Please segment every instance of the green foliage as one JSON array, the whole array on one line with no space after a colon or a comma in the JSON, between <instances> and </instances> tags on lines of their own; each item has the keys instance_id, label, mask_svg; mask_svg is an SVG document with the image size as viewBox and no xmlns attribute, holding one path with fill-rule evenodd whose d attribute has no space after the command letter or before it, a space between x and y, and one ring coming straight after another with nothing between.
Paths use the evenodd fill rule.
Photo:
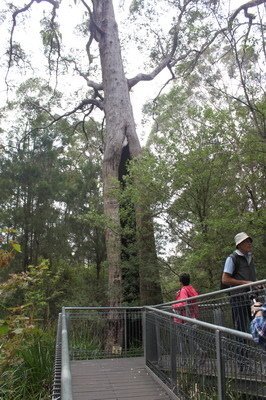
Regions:
<instances>
[{"instance_id":1,"label":"green foliage","mask_svg":"<svg viewBox=\"0 0 266 400\"><path fill-rule=\"evenodd\" d=\"M20 253L21 252L21 248L20 244L15 240L16 229L2 229L2 232L0 232L0 268L2 267L6 267L11 263L14 258L16 253ZM12 235L13 239L10 238L10 235Z\"/></svg>"},{"instance_id":2,"label":"green foliage","mask_svg":"<svg viewBox=\"0 0 266 400\"><path fill-rule=\"evenodd\" d=\"M36 399L49 400L52 384L54 357L54 350L55 346L54 339L54 332L45 332L38 329L24 331L19 335L21 339L17 340L11 339L9 343L9 349L12 345L12 358L10 358L8 364L0 365L1 376L0 381L0 397L4 400L17 400Z\"/></svg>"},{"instance_id":3,"label":"green foliage","mask_svg":"<svg viewBox=\"0 0 266 400\"><path fill-rule=\"evenodd\" d=\"M0 347L0 397L4 400L49 399L53 373L54 346L55 334L53 327L62 306L68 304L79 306L92 305L98 305L97 300L104 302L105 287L100 281L106 281L103 276L97 276L94 266L69 266L62 262L61 264L50 266L48 261L44 260L38 266L29 266L28 271L10 275L9 279L0 285L1 300L0 307L0 336L2 345ZM93 345L94 351L97 351L97 346ZM93 347L89 346L91 351Z\"/></svg>"},{"instance_id":4,"label":"green foliage","mask_svg":"<svg viewBox=\"0 0 266 400\"><path fill-rule=\"evenodd\" d=\"M266 268L264 256L265 252L265 161L266 142L260 137L260 131L252 124L247 108L236 102L231 102L230 107L220 106L218 97L212 96L213 106L210 101L199 103L195 75L182 87L177 85L166 95L160 97L156 107L147 106L146 110L156 116L156 124L149 138L150 153L145 154L137 167L131 166L132 173L137 175L138 183L131 188L136 199L143 197L150 204L157 222L157 231L158 249L163 257L162 264L162 281L167 299L171 300L178 285L177 275L182 272L190 272L194 283L201 292L218 289L222 265L225 258L234 248L233 237L239 231L247 231L254 239L254 248L259 279L265 276ZM166 257L172 247L176 255ZM258 106L263 109L259 101Z\"/></svg>"},{"instance_id":5,"label":"green foliage","mask_svg":"<svg viewBox=\"0 0 266 400\"><path fill-rule=\"evenodd\" d=\"M34 325L36 321L40 319L44 321L47 320L47 314L49 310L50 292L51 288L55 286L56 277L52 277L49 269L49 265L47 261L44 261L37 266L33 266L29 267L29 271L25 273L12 274L9 279L0 286L2 295L1 298L1 305L12 313L11 321L11 325L13 325L15 321L14 315L26 318L27 325ZM22 325L16 326L16 323L13 328L20 328Z\"/></svg>"},{"instance_id":6,"label":"green foliage","mask_svg":"<svg viewBox=\"0 0 266 400\"><path fill-rule=\"evenodd\" d=\"M103 305L105 301L106 284L107 278L103 272L97 277L97 272L93 266L70 266L63 263L51 267L48 261L44 260L37 266L29 266L29 271L10 275L9 279L0 285L1 296L0 311L0 316L6 319L9 325L9 329L12 331L30 326L46 325L57 319L58 313L63 305L68 304L79 306L84 306L88 304L97 305L99 300Z\"/></svg>"},{"instance_id":7,"label":"green foliage","mask_svg":"<svg viewBox=\"0 0 266 400\"><path fill-rule=\"evenodd\" d=\"M17 239L21 246L21 253L1 275L5 280L8 272L26 270L30 264L37 265L41 258L50 259L53 263L62 260L68 262L94 264L96 269L100 270L105 257L104 234L104 226L100 223L91 225L85 218L86 213L91 213L100 217L103 213L102 198L102 191L100 179L100 154L91 149L89 154L81 154L81 150L91 142L92 149L97 138L99 126L93 119L82 128L86 129L87 140L80 128L73 130L77 121L59 121L56 126L51 124L52 118L49 112L50 107L55 106L60 107L60 100L61 94L53 91L46 83L36 78L32 78L22 83L17 92L17 101L9 104L5 111L7 120L10 113L16 110L17 119L12 116L12 126L5 125L5 135L9 138L5 143L5 153L0 168L0 180L2 192L0 203L0 217L2 225L15 227L17 231ZM43 105L49 100L49 108ZM41 126L48 126L44 129L39 129Z\"/></svg>"},{"instance_id":8,"label":"green foliage","mask_svg":"<svg viewBox=\"0 0 266 400\"><path fill-rule=\"evenodd\" d=\"M145 108L157 120L148 142L149 150L144 151L141 158L131 162L126 188L122 193L116 185L117 195L121 205L120 216L122 237L124 297L131 304L138 301L139 263L136 255L142 245L134 240L137 233L135 223L136 209L149 208L155 223L158 253L161 257L161 278L166 296L171 300L177 285L177 274L190 271L193 281L201 292L217 288L222 260L232 250L234 233L245 230L253 237L259 279L265 276L266 217L265 210L265 97L263 93L264 82L260 65L261 49L261 23L249 24L245 35L245 25L235 20L231 21L229 34L218 36L215 41L207 44L206 39L215 37L215 32L228 23L218 2L205 0L196 2L133 0L130 9L137 34L141 33L139 49L149 44L149 65L154 67L171 51L174 37L177 41L178 53L166 64L176 80L170 91ZM1 347L0 362L5 368L1 397L7 400L45 397L41 384L47 388L49 371L44 377L38 368L48 366L49 344L41 330L33 334L37 326L50 326L62 305L105 305L107 296L104 233L105 226L116 229L103 215L103 199L100 168L103 156L96 150L104 145L101 128L95 121L85 122L92 109L85 109L84 119L72 116L53 124L53 119L58 109L65 108L66 102L60 103L62 95L37 78L31 78L22 84L16 94L16 101L7 103L5 110L1 111L2 126L0 130L7 138L1 147L0 184L1 188L0 217L2 226L15 227L18 237L1 246L0 252L1 278L0 336L4 343ZM61 36L54 12L51 19L43 18L41 35L50 70L62 71L60 61L72 63L77 71L87 70L73 54L70 59L63 56L65 50L61 43ZM12 63L20 64L26 57L20 44L12 43ZM90 338L84 342L88 351L98 352L98 345ZM88 33L88 29L83 20L80 31ZM13 12L17 9L9 3L9 9ZM165 12L173 17L163 19ZM132 44L134 34L129 27ZM13 261L14 252L20 253ZM89 71L97 70L94 64Z\"/></svg>"}]
</instances>

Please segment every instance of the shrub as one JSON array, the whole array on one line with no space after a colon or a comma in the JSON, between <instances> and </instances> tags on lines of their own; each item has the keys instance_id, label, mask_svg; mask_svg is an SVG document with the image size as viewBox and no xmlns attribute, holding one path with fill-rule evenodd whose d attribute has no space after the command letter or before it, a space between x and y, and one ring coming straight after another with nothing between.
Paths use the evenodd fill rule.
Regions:
<instances>
[{"instance_id":1,"label":"shrub","mask_svg":"<svg viewBox=\"0 0 266 400\"><path fill-rule=\"evenodd\" d=\"M20 343L16 340L15 344L16 348L14 351L15 357L12 357L12 364L2 366L0 382L0 398L4 400L48 400L51 396L51 391L53 376L54 354L54 334L49 332L45 332L39 329L35 329L31 331L23 332ZM11 339L9 346L12 342Z\"/></svg>"}]
</instances>

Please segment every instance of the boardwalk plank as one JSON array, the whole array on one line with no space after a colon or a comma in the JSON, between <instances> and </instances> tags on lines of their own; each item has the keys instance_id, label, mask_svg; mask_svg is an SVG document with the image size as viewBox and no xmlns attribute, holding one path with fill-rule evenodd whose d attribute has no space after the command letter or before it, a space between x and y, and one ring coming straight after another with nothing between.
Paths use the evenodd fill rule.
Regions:
<instances>
[{"instance_id":1,"label":"boardwalk plank","mask_svg":"<svg viewBox=\"0 0 266 400\"><path fill-rule=\"evenodd\" d=\"M163 400L169 400L170 398L160 385L153 379L147 371L142 357L134 357L136 358L118 359L75 361L71 361L71 367L73 394L73 400Z\"/></svg>"}]
</instances>

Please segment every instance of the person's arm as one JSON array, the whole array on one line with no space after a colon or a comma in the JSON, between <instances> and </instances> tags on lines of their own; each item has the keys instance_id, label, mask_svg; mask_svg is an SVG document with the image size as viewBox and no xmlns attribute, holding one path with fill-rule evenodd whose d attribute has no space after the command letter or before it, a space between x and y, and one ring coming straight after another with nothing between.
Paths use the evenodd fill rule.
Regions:
<instances>
[{"instance_id":1,"label":"person's arm","mask_svg":"<svg viewBox=\"0 0 266 400\"><path fill-rule=\"evenodd\" d=\"M262 317L263 315L263 311L259 308L263 305L259 302L255 302L251 307L251 313L252 317Z\"/></svg>"},{"instance_id":2,"label":"person's arm","mask_svg":"<svg viewBox=\"0 0 266 400\"><path fill-rule=\"evenodd\" d=\"M180 306L178 305L179 303L178 304L174 303L173 305L172 303L172 309L174 310L178 308ZM178 290L176 294L175 299L176 301L179 300L180 290Z\"/></svg>"},{"instance_id":3,"label":"person's arm","mask_svg":"<svg viewBox=\"0 0 266 400\"><path fill-rule=\"evenodd\" d=\"M253 338L257 338L257 340L254 340L260 342L260 338L266 339L266 319L264 318L262 313L258 312L251 322L251 330Z\"/></svg>"},{"instance_id":4,"label":"person's arm","mask_svg":"<svg viewBox=\"0 0 266 400\"><path fill-rule=\"evenodd\" d=\"M182 300L188 298L187 292L186 291L184 287L182 287L178 293L176 297L176 300ZM184 307L186 304L186 302L178 302L180 303L173 304L173 308L176 309L181 308L179 307Z\"/></svg>"},{"instance_id":5,"label":"person's arm","mask_svg":"<svg viewBox=\"0 0 266 400\"><path fill-rule=\"evenodd\" d=\"M241 280L235 279L233 276L235 268L235 265L233 260L231 256L227 257L224 267L224 270L222 276L222 283L229 286L237 286L249 283L253 283L251 281Z\"/></svg>"},{"instance_id":6,"label":"person's arm","mask_svg":"<svg viewBox=\"0 0 266 400\"><path fill-rule=\"evenodd\" d=\"M223 272L222 279L222 283L225 284L229 286L236 286L245 284L252 283L252 281L242 280L238 280L232 277L232 275L226 272Z\"/></svg>"}]
</instances>

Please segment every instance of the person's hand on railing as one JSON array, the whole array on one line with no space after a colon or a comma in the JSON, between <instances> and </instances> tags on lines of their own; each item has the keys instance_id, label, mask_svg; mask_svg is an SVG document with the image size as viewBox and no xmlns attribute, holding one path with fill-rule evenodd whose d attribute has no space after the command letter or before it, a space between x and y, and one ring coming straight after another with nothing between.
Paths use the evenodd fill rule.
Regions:
<instances>
[{"instance_id":1,"label":"person's hand on railing","mask_svg":"<svg viewBox=\"0 0 266 400\"><path fill-rule=\"evenodd\" d=\"M251 307L251 314L253 318L261 311L260 307L263 305L259 302L255 301L253 305Z\"/></svg>"},{"instance_id":2,"label":"person's hand on railing","mask_svg":"<svg viewBox=\"0 0 266 400\"><path fill-rule=\"evenodd\" d=\"M254 289L257 290L262 290L266 288L266 285L264 284L265 285L261 284L259 285L254 286Z\"/></svg>"}]
</instances>

